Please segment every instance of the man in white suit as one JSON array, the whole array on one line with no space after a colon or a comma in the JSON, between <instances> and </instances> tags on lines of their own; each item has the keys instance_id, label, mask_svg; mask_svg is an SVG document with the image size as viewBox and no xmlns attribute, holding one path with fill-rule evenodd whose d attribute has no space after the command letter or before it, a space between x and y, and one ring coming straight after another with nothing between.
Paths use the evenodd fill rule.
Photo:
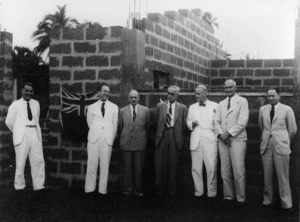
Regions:
<instances>
[{"instance_id":1,"label":"man in white suit","mask_svg":"<svg viewBox=\"0 0 300 222\"><path fill-rule=\"evenodd\" d=\"M218 104L207 99L208 89L203 85L198 85L195 91L195 95L197 102L193 104L189 107L187 119L187 124L188 128L192 131L190 139L190 145L192 164L192 176L194 181L194 185L195 189L194 194L197 197L203 196L204 192L202 169L204 162L207 174L207 196L210 198L216 197L217 193L217 169L218 155L217 136L215 132L215 126L214 121Z\"/></svg>"},{"instance_id":2,"label":"man in white suit","mask_svg":"<svg viewBox=\"0 0 300 222\"><path fill-rule=\"evenodd\" d=\"M45 175L45 165L43 153L41 130L39 123L40 110L40 106L38 101L32 99L33 92L33 86L30 82L26 82L22 90L22 98L12 103L8 110L7 118L5 122L7 126L13 134L13 143L15 148L16 168L14 186L16 190L24 190L25 186L26 186L24 176L24 170L28 153L31 167L31 171L33 186L33 190L40 190L44 189Z\"/></svg>"},{"instance_id":3,"label":"man in white suit","mask_svg":"<svg viewBox=\"0 0 300 222\"><path fill-rule=\"evenodd\" d=\"M279 194L281 202L281 207L285 210L292 211L292 200L289 179L289 156L291 152L290 147L290 142L297 132L297 127L294 114L292 108L279 102L280 98L279 89L273 88L268 90L268 96L269 104L260 108L258 121L260 130L262 134L260 148L263 165L264 175L264 182L263 205L269 206L273 204L273 164L277 175L279 190Z\"/></svg>"},{"instance_id":4,"label":"man in white suit","mask_svg":"<svg viewBox=\"0 0 300 222\"><path fill-rule=\"evenodd\" d=\"M245 165L246 145L247 137L246 128L249 117L248 103L246 99L236 94L236 82L231 79L225 81L225 91L227 98L221 101L218 108L216 118L216 127L219 140L219 151L221 163L221 175L223 182L223 191L225 200L235 200L240 203L244 203L246 199L245 186Z\"/></svg>"},{"instance_id":5,"label":"man in white suit","mask_svg":"<svg viewBox=\"0 0 300 222\"><path fill-rule=\"evenodd\" d=\"M89 128L88 137L87 152L88 156L87 165L87 169L85 185L85 192L88 193L94 192L96 188L96 182L98 165L100 165L100 171L98 192L101 194L107 194L107 185L109 172L109 168L112 149L112 146L116 136L118 124L118 107L114 104L108 100L110 93L110 87L106 84L101 84L98 89L99 91L99 100L88 107L87 116L87 123Z\"/></svg>"}]
</instances>

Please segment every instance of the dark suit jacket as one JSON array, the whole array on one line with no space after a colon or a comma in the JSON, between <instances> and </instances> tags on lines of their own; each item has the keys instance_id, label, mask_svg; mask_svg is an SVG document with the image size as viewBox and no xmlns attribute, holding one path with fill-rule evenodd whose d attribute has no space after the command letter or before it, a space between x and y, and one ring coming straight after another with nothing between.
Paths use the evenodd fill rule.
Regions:
<instances>
[{"instance_id":1,"label":"dark suit jacket","mask_svg":"<svg viewBox=\"0 0 300 222\"><path fill-rule=\"evenodd\" d=\"M128 105L120 110L119 119L119 126L121 131L120 146L121 150L130 151L139 151L144 150L147 144L147 135L149 131L150 123L150 113L148 108L144 106L140 105L137 106L136 115L136 119L137 120L133 121L132 113L131 115L130 105Z\"/></svg>"},{"instance_id":2,"label":"dark suit jacket","mask_svg":"<svg viewBox=\"0 0 300 222\"><path fill-rule=\"evenodd\" d=\"M174 125L175 139L177 147L181 150L183 143L184 134L186 127L187 107L183 104L176 102L175 107ZM155 147L158 147L162 137L165 127L166 123L167 109L168 107L167 102L163 102L165 103L158 103L155 112L155 120L157 127L156 135L155 140Z\"/></svg>"}]
</instances>

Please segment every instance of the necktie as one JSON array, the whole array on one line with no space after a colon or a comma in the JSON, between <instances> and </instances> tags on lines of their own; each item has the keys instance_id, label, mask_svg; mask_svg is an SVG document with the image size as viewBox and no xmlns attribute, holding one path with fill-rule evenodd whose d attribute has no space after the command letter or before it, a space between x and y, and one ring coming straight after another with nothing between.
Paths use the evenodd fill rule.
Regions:
<instances>
[{"instance_id":1,"label":"necktie","mask_svg":"<svg viewBox=\"0 0 300 222\"><path fill-rule=\"evenodd\" d=\"M205 107L207 105L205 103L201 102L199 102L199 106L201 106Z\"/></svg>"},{"instance_id":2,"label":"necktie","mask_svg":"<svg viewBox=\"0 0 300 222\"><path fill-rule=\"evenodd\" d=\"M228 103L227 110L229 110L231 105L230 104L231 98L228 98Z\"/></svg>"},{"instance_id":3,"label":"necktie","mask_svg":"<svg viewBox=\"0 0 300 222\"><path fill-rule=\"evenodd\" d=\"M101 108L102 115L104 118L105 112L105 106L104 108L105 104L103 101Z\"/></svg>"},{"instance_id":4,"label":"necktie","mask_svg":"<svg viewBox=\"0 0 300 222\"><path fill-rule=\"evenodd\" d=\"M32 114L29 102L27 102L27 106L28 118L31 122L32 119Z\"/></svg>"},{"instance_id":5,"label":"necktie","mask_svg":"<svg viewBox=\"0 0 300 222\"><path fill-rule=\"evenodd\" d=\"M135 104L133 107L133 121L135 121L136 117Z\"/></svg>"},{"instance_id":6,"label":"necktie","mask_svg":"<svg viewBox=\"0 0 300 222\"><path fill-rule=\"evenodd\" d=\"M272 121L274 117L275 110L273 109L275 108L274 105L271 105L270 118L272 124Z\"/></svg>"},{"instance_id":7,"label":"necktie","mask_svg":"<svg viewBox=\"0 0 300 222\"><path fill-rule=\"evenodd\" d=\"M167 128L171 127L171 123L172 113L172 108L171 104L169 104L168 115L167 113L166 124Z\"/></svg>"}]
</instances>

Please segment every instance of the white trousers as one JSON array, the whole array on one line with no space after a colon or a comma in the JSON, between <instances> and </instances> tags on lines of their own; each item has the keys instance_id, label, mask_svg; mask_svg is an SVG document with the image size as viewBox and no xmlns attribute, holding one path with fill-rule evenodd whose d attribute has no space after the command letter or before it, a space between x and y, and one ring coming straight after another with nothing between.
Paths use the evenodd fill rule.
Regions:
<instances>
[{"instance_id":1,"label":"white trousers","mask_svg":"<svg viewBox=\"0 0 300 222\"><path fill-rule=\"evenodd\" d=\"M245 187L245 167L246 145L246 141L237 141L231 140L231 146L227 147L223 142L219 141L219 151L221 163L221 175L223 182L223 187L224 199L228 199L232 200L235 199L239 202L245 202L246 198Z\"/></svg>"},{"instance_id":2,"label":"white trousers","mask_svg":"<svg viewBox=\"0 0 300 222\"><path fill-rule=\"evenodd\" d=\"M93 144L89 143L87 145L87 155L88 153L87 169L85 185L85 192L87 193L95 191L96 187L97 172L98 166L99 165L100 166L99 181L98 192L104 194L108 193L107 192L107 185L109 172L109 168L112 149L112 146L107 144L106 140L104 136L100 136L97 141L97 142Z\"/></svg>"},{"instance_id":3,"label":"white trousers","mask_svg":"<svg viewBox=\"0 0 300 222\"><path fill-rule=\"evenodd\" d=\"M15 146L16 168L14 186L16 190L20 190L25 188L26 184L25 185L24 171L26 160L29 153L29 158L31 169L31 173L33 185L33 190L39 190L44 188L45 176L45 164L43 154L42 142L39 140L36 128L32 128L26 127L23 141L19 145Z\"/></svg>"},{"instance_id":4,"label":"white trousers","mask_svg":"<svg viewBox=\"0 0 300 222\"><path fill-rule=\"evenodd\" d=\"M192 168L192 175L194 182L195 192L195 196L202 196L204 192L203 179L202 168L203 170L203 162L204 162L207 174L207 196L210 197L215 197L217 194L217 171L218 153L217 142L213 143L203 142L199 142L199 144L196 150L191 150Z\"/></svg>"},{"instance_id":5,"label":"white trousers","mask_svg":"<svg viewBox=\"0 0 300 222\"><path fill-rule=\"evenodd\" d=\"M264 153L261 157L262 157L263 168L264 172L264 183L263 204L266 205L273 204L274 198L273 177L274 165L277 177L279 190L279 194L281 202L281 208L292 208L292 199L290 186L289 179L289 159L290 159L289 155L280 155L275 152L274 142L272 138L270 138L266 149Z\"/></svg>"}]
</instances>

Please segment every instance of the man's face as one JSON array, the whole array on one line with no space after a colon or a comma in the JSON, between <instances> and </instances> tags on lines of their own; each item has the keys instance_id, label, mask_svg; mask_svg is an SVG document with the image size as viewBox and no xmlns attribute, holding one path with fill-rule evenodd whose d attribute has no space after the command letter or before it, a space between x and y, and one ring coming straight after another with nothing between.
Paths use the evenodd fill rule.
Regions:
<instances>
[{"instance_id":1,"label":"man's face","mask_svg":"<svg viewBox=\"0 0 300 222\"><path fill-rule=\"evenodd\" d=\"M269 101L269 102L271 105L275 105L279 102L280 98L280 97L276 91L277 90L272 89L270 90L268 90L268 94L267 97Z\"/></svg>"},{"instance_id":2,"label":"man's face","mask_svg":"<svg viewBox=\"0 0 300 222\"><path fill-rule=\"evenodd\" d=\"M234 96L236 89L236 87L232 81L226 81L224 85L224 89L225 89L226 96L230 97Z\"/></svg>"},{"instance_id":3,"label":"man's face","mask_svg":"<svg viewBox=\"0 0 300 222\"><path fill-rule=\"evenodd\" d=\"M99 96L101 101L107 101L110 95L110 90L108 86L102 86L101 90L100 88Z\"/></svg>"},{"instance_id":4,"label":"man's face","mask_svg":"<svg viewBox=\"0 0 300 222\"><path fill-rule=\"evenodd\" d=\"M168 101L171 103L175 102L177 100L178 96L178 95L177 91L171 88L169 88L168 91Z\"/></svg>"},{"instance_id":5,"label":"man's face","mask_svg":"<svg viewBox=\"0 0 300 222\"><path fill-rule=\"evenodd\" d=\"M207 92L202 88L196 88L195 91L195 97L197 102L205 102L207 98Z\"/></svg>"},{"instance_id":6,"label":"man's face","mask_svg":"<svg viewBox=\"0 0 300 222\"><path fill-rule=\"evenodd\" d=\"M22 94L22 98L27 101L29 101L32 97L34 92L32 87L28 85L25 85L21 92Z\"/></svg>"},{"instance_id":7,"label":"man's face","mask_svg":"<svg viewBox=\"0 0 300 222\"><path fill-rule=\"evenodd\" d=\"M139 101L139 96L137 92L135 91L131 91L133 92L130 92L128 97L129 103L133 106L137 105L137 104Z\"/></svg>"}]
</instances>

